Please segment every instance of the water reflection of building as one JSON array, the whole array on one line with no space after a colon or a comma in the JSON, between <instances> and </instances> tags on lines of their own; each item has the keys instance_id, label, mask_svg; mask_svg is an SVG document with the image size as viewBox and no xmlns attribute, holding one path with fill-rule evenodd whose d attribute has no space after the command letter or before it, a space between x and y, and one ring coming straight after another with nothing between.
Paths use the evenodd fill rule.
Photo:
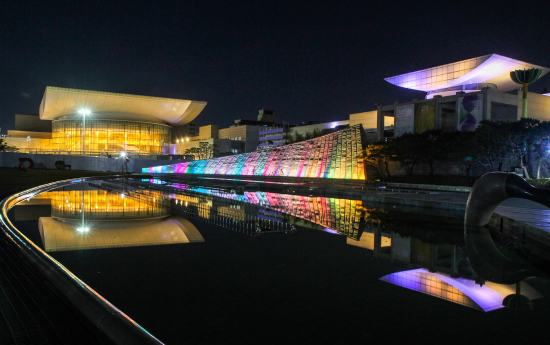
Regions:
<instances>
[{"instance_id":1,"label":"water reflection of building","mask_svg":"<svg viewBox=\"0 0 550 345\"><path fill-rule=\"evenodd\" d=\"M361 211L356 207L361 205L361 201L334 198L302 196L262 192L245 192L241 195L229 192L223 189L196 187L179 183L160 183L156 180L127 181L126 187L133 186L132 194L144 196L151 192L151 188L164 191L169 197L164 201L166 205L176 206L176 210L187 212L189 208L196 210L196 214L205 220L221 218L231 220L237 228L242 226L241 222L256 222L255 228L261 227L264 231L279 229L289 229L298 226L315 229L329 229L357 240L362 232L360 223ZM117 187L122 188L121 183Z\"/></svg>"},{"instance_id":2,"label":"water reflection of building","mask_svg":"<svg viewBox=\"0 0 550 345\"><path fill-rule=\"evenodd\" d=\"M39 222L39 230L46 252L59 251L142 246L204 242L204 238L193 224L184 218L174 215L155 219L148 219L117 221L96 221L91 223L90 230L86 232L78 231L81 226L80 220L70 220L51 217L40 217Z\"/></svg>"},{"instance_id":3,"label":"water reflection of building","mask_svg":"<svg viewBox=\"0 0 550 345\"><path fill-rule=\"evenodd\" d=\"M147 197L137 197L129 198L125 194L102 190L92 190L82 187L82 190L72 190L45 192L32 199L19 204L18 207L23 209L35 206L43 206L49 204L50 213L46 215L43 211L36 219L39 223L39 232L46 251L57 251L139 246L204 242L204 238L193 224L181 216L171 215L169 208L152 201L161 197L161 192L151 191ZM30 212L18 213L26 220L31 220L26 214Z\"/></svg>"},{"instance_id":4,"label":"water reflection of building","mask_svg":"<svg viewBox=\"0 0 550 345\"><path fill-rule=\"evenodd\" d=\"M149 218L165 217L170 214L168 209L152 202L149 197L145 198L127 198L123 193L115 193L104 190L71 190L69 191L60 191L46 192L41 195L42 198L49 198L51 202L52 217L67 219L81 219L83 211L86 219L93 220L144 219ZM153 192L150 197L159 197L161 192Z\"/></svg>"},{"instance_id":5,"label":"water reflection of building","mask_svg":"<svg viewBox=\"0 0 550 345\"><path fill-rule=\"evenodd\" d=\"M390 274L380 278L380 280L439 298L472 308L488 312L503 307L503 299L507 296L516 292L516 285L509 285L486 282L483 286L479 285L472 279L460 278L453 278L446 274L435 272L430 272L425 269L415 269L413 270L403 271ZM541 297L543 296L529 285L523 282L522 290L522 294L532 299Z\"/></svg>"},{"instance_id":6,"label":"water reflection of building","mask_svg":"<svg viewBox=\"0 0 550 345\"><path fill-rule=\"evenodd\" d=\"M219 189L211 189L199 188L186 185L165 183L162 188L166 190L179 192L169 195L177 200L182 194L189 199L193 194L197 198L203 197L210 201L210 216L221 213L229 222L221 222L217 225L238 228L250 217L246 211L252 205L258 206L254 214L258 222L263 221L265 225L275 229L288 222L291 217L316 225L331 226L333 230L347 237L346 244L372 251L373 256L380 258L408 263L413 269L386 275L381 280L397 285L479 310L488 311L501 308L503 298L515 292L515 286L485 282L473 272L463 249L462 221L460 217L451 217L445 214L440 215L416 213L411 213L363 208L360 201L318 197L311 197L260 192L244 192L242 196ZM535 290L524 282L524 294L532 299L542 296Z\"/></svg>"}]
</instances>

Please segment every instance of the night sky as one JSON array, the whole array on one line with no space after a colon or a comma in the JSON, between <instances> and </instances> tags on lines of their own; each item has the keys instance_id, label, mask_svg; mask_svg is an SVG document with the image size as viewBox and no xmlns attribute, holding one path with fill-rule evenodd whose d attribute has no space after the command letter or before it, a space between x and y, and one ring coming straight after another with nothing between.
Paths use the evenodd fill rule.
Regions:
<instances>
[{"instance_id":1,"label":"night sky","mask_svg":"<svg viewBox=\"0 0 550 345\"><path fill-rule=\"evenodd\" d=\"M36 114L46 86L53 86L206 101L208 105L195 121L198 125L219 124L222 129L238 118L255 119L260 108L275 110L278 122L346 120L351 113L373 110L375 102L385 104L425 97L423 93L399 88L384 81L386 77L493 53L544 66L550 67L550 32L548 28L550 5L536 6L526 1L509 6L504 2L441 1L437 2L347 1L120 1L6 1L0 4L0 125L4 133L14 127L14 114ZM530 86L530 91L541 92L546 85L550 90L550 75Z\"/></svg>"}]
</instances>

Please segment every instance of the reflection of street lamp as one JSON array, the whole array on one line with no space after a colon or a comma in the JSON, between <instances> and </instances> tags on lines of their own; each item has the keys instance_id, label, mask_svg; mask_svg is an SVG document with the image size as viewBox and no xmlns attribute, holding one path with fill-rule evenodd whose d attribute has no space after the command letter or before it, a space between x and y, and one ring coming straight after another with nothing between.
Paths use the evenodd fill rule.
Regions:
<instances>
[{"instance_id":1,"label":"reflection of street lamp","mask_svg":"<svg viewBox=\"0 0 550 345\"><path fill-rule=\"evenodd\" d=\"M87 228L85 225L84 212L85 205L84 204L84 190L82 190L81 197L82 197L81 204L82 222L82 223L81 227L76 229L79 232L87 232L90 230L88 226Z\"/></svg>"},{"instance_id":2,"label":"reflection of street lamp","mask_svg":"<svg viewBox=\"0 0 550 345\"><path fill-rule=\"evenodd\" d=\"M89 110L85 109L81 109L77 112L82 115L83 115L83 130L82 141L83 139L82 146L82 153L84 157L85 155L85 116L90 114L92 112Z\"/></svg>"}]
</instances>

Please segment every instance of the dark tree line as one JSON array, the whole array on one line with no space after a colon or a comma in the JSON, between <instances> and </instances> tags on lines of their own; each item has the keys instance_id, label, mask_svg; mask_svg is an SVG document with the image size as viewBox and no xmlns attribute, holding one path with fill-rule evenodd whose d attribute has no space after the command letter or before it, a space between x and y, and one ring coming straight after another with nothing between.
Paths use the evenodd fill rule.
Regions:
<instances>
[{"instance_id":1,"label":"dark tree line","mask_svg":"<svg viewBox=\"0 0 550 345\"><path fill-rule=\"evenodd\" d=\"M369 144L358 158L362 160L367 164L376 167L384 178L390 176L389 162L400 162L410 175L414 175L414 169L420 164L427 164L433 177L436 162L453 162L464 165L467 177L475 165L483 168L486 172L501 171L505 165L514 165L523 167L526 177L540 178L542 165L548 164L550 157L550 122L542 121L528 118L515 122L504 122L482 121L477 129L472 132L463 131L445 132L438 130L432 130L414 134L408 133L388 141Z\"/></svg>"},{"instance_id":2,"label":"dark tree line","mask_svg":"<svg viewBox=\"0 0 550 345\"><path fill-rule=\"evenodd\" d=\"M304 133L304 134L298 133L300 132L289 133L287 137L288 144L296 143L299 142L316 138L322 136L323 134L321 130L317 128L316 127L313 131Z\"/></svg>"}]
</instances>

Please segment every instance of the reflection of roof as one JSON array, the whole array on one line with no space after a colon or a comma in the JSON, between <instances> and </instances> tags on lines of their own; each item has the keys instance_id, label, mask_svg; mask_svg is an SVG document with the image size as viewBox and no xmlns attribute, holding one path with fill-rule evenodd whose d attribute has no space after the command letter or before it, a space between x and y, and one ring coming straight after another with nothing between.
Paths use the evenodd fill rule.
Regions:
<instances>
[{"instance_id":1,"label":"reflection of roof","mask_svg":"<svg viewBox=\"0 0 550 345\"><path fill-rule=\"evenodd\" d=\"M134 95L54 87L48 86L41 102L39 115L41 120L56 120L64 117L71 118L81 118L77 111L84 108L91 111L90 119L113 119L150 122L174 125L184 125L195 119L206 106L206 102Z\"/></svg>"},{"instance_id":2,"label":"reflection of roof","mask_svg":"<svg viewBox=\"0 0 550 345\"><path fill-rule=\"evenodd\" d=\"M493 283L488 281L482 286L477 285L473 280L462 278L454 278L442 273L433 273L423 268L393 273L379 279L384 281L413 290L469 307L487 312L493 310L498 309L503 307L502 302L506 295L515 294L515 285L508 285ZM535 299L541 297L539 293L526 283L522 281L522 294L531 299Z\"/></svg>"},{"instance_id":3,"label":"reflection of roof","mask_svg":"<svg viewBox=\"0 0 550 345\"><path fill-rule=\"evenodd\" d=\"M450 88L472 84L481 84L486 83L496 85L499 91L509 91L514 89L519 86L512 81L509 73L514 70L521 69L539 68L543 70L541 77L550 72L549 68L543 67L495 54L492 54L484 56L466 60L431 68L387 78L384 79L392 84L402 87L426 92Z\"/></svg>"},{"instance_id":4,"label":"reflection of roof","mask_svg":"<svg viewBox=\"0 0 550 345\"><path fill-rule=\"evenodd\" d=\"M62 221L56 218L48 217L39 217L39 229L45 251L49 252L117 247L126 247L169 244L200 242L205 240L194 225L184 218L177 216L171 216L163 219L119 221L98 221L90 223L88 232L83 233L76 230L80 225L80 221L68 220Z\"/></svg>"}]
</instances>

